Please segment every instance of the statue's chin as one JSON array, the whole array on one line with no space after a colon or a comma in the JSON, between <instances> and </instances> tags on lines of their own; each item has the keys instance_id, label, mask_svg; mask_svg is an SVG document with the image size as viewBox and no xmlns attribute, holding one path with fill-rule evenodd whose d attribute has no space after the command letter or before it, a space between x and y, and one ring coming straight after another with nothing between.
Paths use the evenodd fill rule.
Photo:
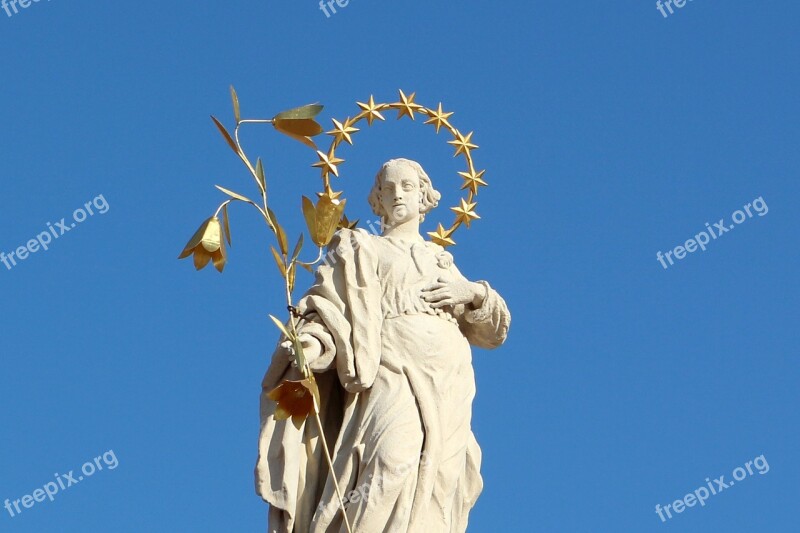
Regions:
<instances>
[{"instance_id":1,"label":"statue's chin","mask_svg":"<svg viewBox=\"0 0 800 533\"><path fill-rule=\"evenodd\" d=\"M410 212L405 206L401 206L393 209L391 215L387 217L390 225L395 226L401 225L407 222L411 219Z\"/></svg>"}]
</instances>

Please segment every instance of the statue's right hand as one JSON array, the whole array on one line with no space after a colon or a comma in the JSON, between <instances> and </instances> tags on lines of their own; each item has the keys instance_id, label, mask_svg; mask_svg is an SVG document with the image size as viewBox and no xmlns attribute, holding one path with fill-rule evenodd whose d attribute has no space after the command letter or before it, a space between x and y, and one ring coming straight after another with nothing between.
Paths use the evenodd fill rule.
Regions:
<instances>
[{"instance_id":1,"label":"statue's right hand","mask_svg":"<svg viewBox=\"0 0 800 533\"><path fill-rule=\"evenodd\" d=\"M323 344L315 337L306 333L300 333L299 340L305 357L308 364L311 365L323 355ZM295 351L292 341L286 340L280 345L286 352L291 361L293 366L297 367L297 362L295 358Z\"/></svg>"}]
</instances>

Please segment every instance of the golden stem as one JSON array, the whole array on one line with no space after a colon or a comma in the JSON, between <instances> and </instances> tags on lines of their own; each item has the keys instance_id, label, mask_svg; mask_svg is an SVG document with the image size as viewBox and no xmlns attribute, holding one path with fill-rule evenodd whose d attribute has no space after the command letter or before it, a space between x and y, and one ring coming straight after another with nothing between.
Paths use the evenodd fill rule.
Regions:
<instances>
[{"instance_id":1,"label":"golden stem","mask_svg":"<svg viewBox=\"0 0 800 533\"><path fill-rule=\"evenodd\" d=\"M229 199L224 202L219 206L214 215L215 219L219 214L224 207L233 201L233 199Z\"/></svg>"},{"instance_id":2,"label":"golden stem","mask_svg":"<svg viewBox=\"0 0 800 533\"><path fill-rule=\"evenodd\" d=\"M263 199L264 208L262 214L271 230L276 232L275 227L267 209L267 196L265 188L262 188L261 184L258 178L258 174L247 157L241 145L239 138L239 128L242 123L252 123L271 122L271 120L240 120L237 124L234 130L234 137L238 150L237 152L240 158L246 166L257 185Z\"/></svg>"},{"instance_id":3,"label":"golden stem","mask_svg":"<svg viewBox=\"0 0 800 533\"><path fill-rule=\"evenodd\" d=\"M348 533L353 533L347 516L343 498L336 478L334 469L330 455L329 455L327 443L319 414L319 410L316 404L316 399L314 399L314 415L321 439L325 455L333 481L342 514Z\"/></svg>"}]
</instances>

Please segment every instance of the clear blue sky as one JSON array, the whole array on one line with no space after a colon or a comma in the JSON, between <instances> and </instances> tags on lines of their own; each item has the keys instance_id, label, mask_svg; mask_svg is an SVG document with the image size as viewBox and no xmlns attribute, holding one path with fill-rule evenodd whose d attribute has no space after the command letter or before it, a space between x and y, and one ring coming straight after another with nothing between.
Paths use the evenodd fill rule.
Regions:
<instances>
[{"instance_id":1,"label":"clear blue sky","mask_svg":"<svg viewBox=\"0 0 800 533\"><path fill-rule=\"evenodd\" d=\"M253 490L260 382L277 335L266 314L282 314L280 285L257 219L245 208L232 209L233 246L224 276L175 259L192 232L223 200L214 183L254 195L253 185L208 118L213 113L230 126L229 83L237 87L245 115L267 117L291 106L321 101L323 125L356 113L355 100L394 101L400 88L433 107L441 100L458 128L475 131L476 161L491 185L479 197L480 222L457 234L456 260L467 277L487 280L504 295L514 315L509 340L499 350L474 352L478 389L473 428L482 447L485 489L471 516L471 531L623 532L796 531L800 470L798 422L798 226L800 194L798 2L690 2L665 19L652 1L583 2L352 2L328 19L313 0L143 3L52 0L34 3L9 18L0 10L0 202L0 251L8 254L101 194L108 207L9 270L0 263L0 433L0 504L27 494L112 449L118 463L13 517L0 507L0 531L263 531L268 510ZM460 183L450 147L428 127L391 116L387 122L357 134L355 148L344 147L341 181L353 217L370 218L365 197L379 163L394 155L419 159L446 197L427 223L448 220ZM302 229L298 199L319 187L313 152L266 127L242 132L250 153L264 157L277 211L293 236ZM654 505L666 505L763 454L770 467L662 523ZM752 217L665 270L656 258L761 196L770 211Z\"/></svg>"}]
</instances>

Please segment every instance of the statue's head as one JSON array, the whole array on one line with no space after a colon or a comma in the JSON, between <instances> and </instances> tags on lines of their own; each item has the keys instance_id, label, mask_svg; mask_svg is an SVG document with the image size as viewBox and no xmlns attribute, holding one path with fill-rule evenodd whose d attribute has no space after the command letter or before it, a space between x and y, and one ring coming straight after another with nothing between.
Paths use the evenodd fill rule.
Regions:
<instances>
[{"instance_id":1,"label":"statue's head","mask_svg":"<svg viewBox=\"0 0 800 533\"><path fill-rule=\"evenodd\" d=\"M406 159L399 158L390 160L383 164L376 177L375 182L368 198L371 207L374 213L379 216L389 225L399 225L412 220L416 217L420 222L424 220L425 214L437 206L441 197L440 193L433 188L432 182L419 163Z\"/></svg>"}]
</instances>

